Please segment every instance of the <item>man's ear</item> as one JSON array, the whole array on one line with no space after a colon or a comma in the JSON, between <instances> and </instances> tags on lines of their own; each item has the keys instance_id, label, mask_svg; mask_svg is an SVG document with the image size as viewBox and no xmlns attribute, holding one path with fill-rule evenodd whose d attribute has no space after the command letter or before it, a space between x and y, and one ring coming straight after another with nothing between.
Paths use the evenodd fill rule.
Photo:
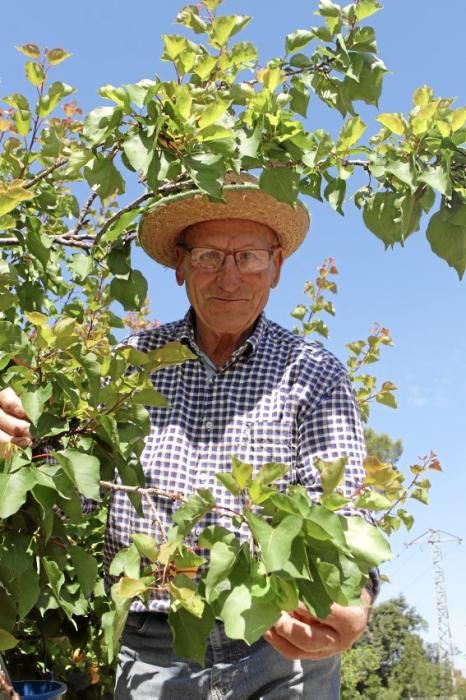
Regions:
<instances>
[{"instance_id":1,"label":"man's ear","mask_svg":"<svg viewBox=\"0 0 466 700\"><path fill-rule=\"evenodd\" d=\"M281 268L284 260L284 255L281 247L273 251L273 257L272 261L274 266L273 270L272 279L270 287L275 288L278 284L280 277Z\"/></svg>"},{"instance_id":2,"label":"man's ear","mask_svg":"<svg viewBox=\"0 0 466 700\"><path fill-rule=\"evenodd\" d=\"M177 246L175 250L175 272L177 284L182 287L185 281L185 276L183 266L184 259L185 255L185 251L181 247Z\"/></svg>"}]
</instances>

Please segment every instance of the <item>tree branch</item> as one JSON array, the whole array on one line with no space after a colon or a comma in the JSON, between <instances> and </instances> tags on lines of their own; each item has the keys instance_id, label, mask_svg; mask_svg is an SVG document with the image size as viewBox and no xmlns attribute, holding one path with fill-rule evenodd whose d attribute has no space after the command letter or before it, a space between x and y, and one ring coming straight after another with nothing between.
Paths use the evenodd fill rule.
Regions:
<instances>
[{"instance_id":1,"label":"tree branch","mask_svg":"<svg viewBox=\"0 0 466 700\"><path fill-rule=\"evenodd\" d=\"M92 205L97 196L97 192L92 192L83 206L78 217L77 222L74 228L70 232L65 235L69 236L76 236L84 224L86 217L89 212Z\"/></svg>"},{"instance_id":2,"label":"tree branch","mask_svg":"<svg viewBox=\"0 0 466 700\"><path fill-rule=\"evenodd\" d=\"M98 482L102 488L107 490L124 492L129 493L136 493L146 497L157 496L176 502L185 503L187 502L187 497L183 494L176 492L172 492L164 491L155 487L145 487L125 485L102 480ZM212 507L212 511L220 514L226 514L230 517L239 517L244 520L242 514L229 508L214 505Z\"/></svg>"},{"instance_id":3,"label":"tree branch","mask_svg":"<svg viewBox=\"0 0 466 700\"><path fill-rule=\"evenodd\" d=\"M25 189L28 189L32 187L57 169L68 163L68 158L64 158L58 161L57 161L48 168L44 170L39 173L33 178L27 182L24 186Z\"/></svg>"}]
</instances>

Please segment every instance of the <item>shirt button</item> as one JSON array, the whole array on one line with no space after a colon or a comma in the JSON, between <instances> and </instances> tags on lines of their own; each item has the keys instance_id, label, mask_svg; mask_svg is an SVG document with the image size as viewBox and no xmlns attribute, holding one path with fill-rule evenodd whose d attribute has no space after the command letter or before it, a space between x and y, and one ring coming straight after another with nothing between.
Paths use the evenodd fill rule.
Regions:
<instances>
[{"instance_id":1,"label":"shirt button","mask_svg":"<svg viewBox=\"0 0 466 700\"><path fill-rule=\"evenodd\" d=\"M197 480L201 483L205 483L208 479L206 472L200 472L197 477Z\"/></svg>"},{"instance_id":2,"label":"shirt button","mask_svg":"<svg viewBox=\"0 0 466 700\"><path fill-rule=\"evenodd\" d=\"M213 426L213 422L209 420L205 422L205 427L208 432L210 432L212 430Z\"/></svg>"}]
</instances>

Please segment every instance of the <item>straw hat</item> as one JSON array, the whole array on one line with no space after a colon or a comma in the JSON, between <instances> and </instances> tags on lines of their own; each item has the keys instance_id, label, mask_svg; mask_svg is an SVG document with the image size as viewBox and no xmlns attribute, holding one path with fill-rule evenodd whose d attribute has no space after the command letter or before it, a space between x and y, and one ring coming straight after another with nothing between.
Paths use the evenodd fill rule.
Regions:
<instances>
[{"instance_id":1,"label":"straw hat","mask_svg":"<svg viewBox=\"0 0 466 700\"><path fill-rule=\"evenodd\" d=\"M310 225L310 215L306 207L299 200L295 206L279 201L259 188L256 178L243 172L240 176L228 173L223 191L224 201L220 202L212 201L198 190L191 190L163 198L143 215L139 229L139 240L146 253L164 266L174 267L176 243L181 232L188 226L205 221L227 219L246 219L265 224L275 231L286 257L292 254L302 242Z\"/></svg>"}]
</instances>

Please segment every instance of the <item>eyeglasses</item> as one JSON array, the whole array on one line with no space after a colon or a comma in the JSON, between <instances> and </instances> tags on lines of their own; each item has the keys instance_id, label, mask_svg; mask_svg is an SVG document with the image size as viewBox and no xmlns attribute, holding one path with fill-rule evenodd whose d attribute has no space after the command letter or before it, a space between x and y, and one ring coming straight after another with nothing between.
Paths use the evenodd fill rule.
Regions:
<instances>
[{"instance_id":1,"label":"eyeglasses","mask_svg":"<svg viewBox=\"0 0 466 700\"><path fill-rule=\"evenodd\" d=\"M265 270L269 265L271 256L274 250L281 247L277 245L269 249L248 249L231 251L213 248L191 247L183 243L176 244L185 250L190 254L192 266L203 271L214 272L218 272L222 267L228 255L233 255L237 267L240 273L253 273Z\"/></svg>"}]
</instances>

